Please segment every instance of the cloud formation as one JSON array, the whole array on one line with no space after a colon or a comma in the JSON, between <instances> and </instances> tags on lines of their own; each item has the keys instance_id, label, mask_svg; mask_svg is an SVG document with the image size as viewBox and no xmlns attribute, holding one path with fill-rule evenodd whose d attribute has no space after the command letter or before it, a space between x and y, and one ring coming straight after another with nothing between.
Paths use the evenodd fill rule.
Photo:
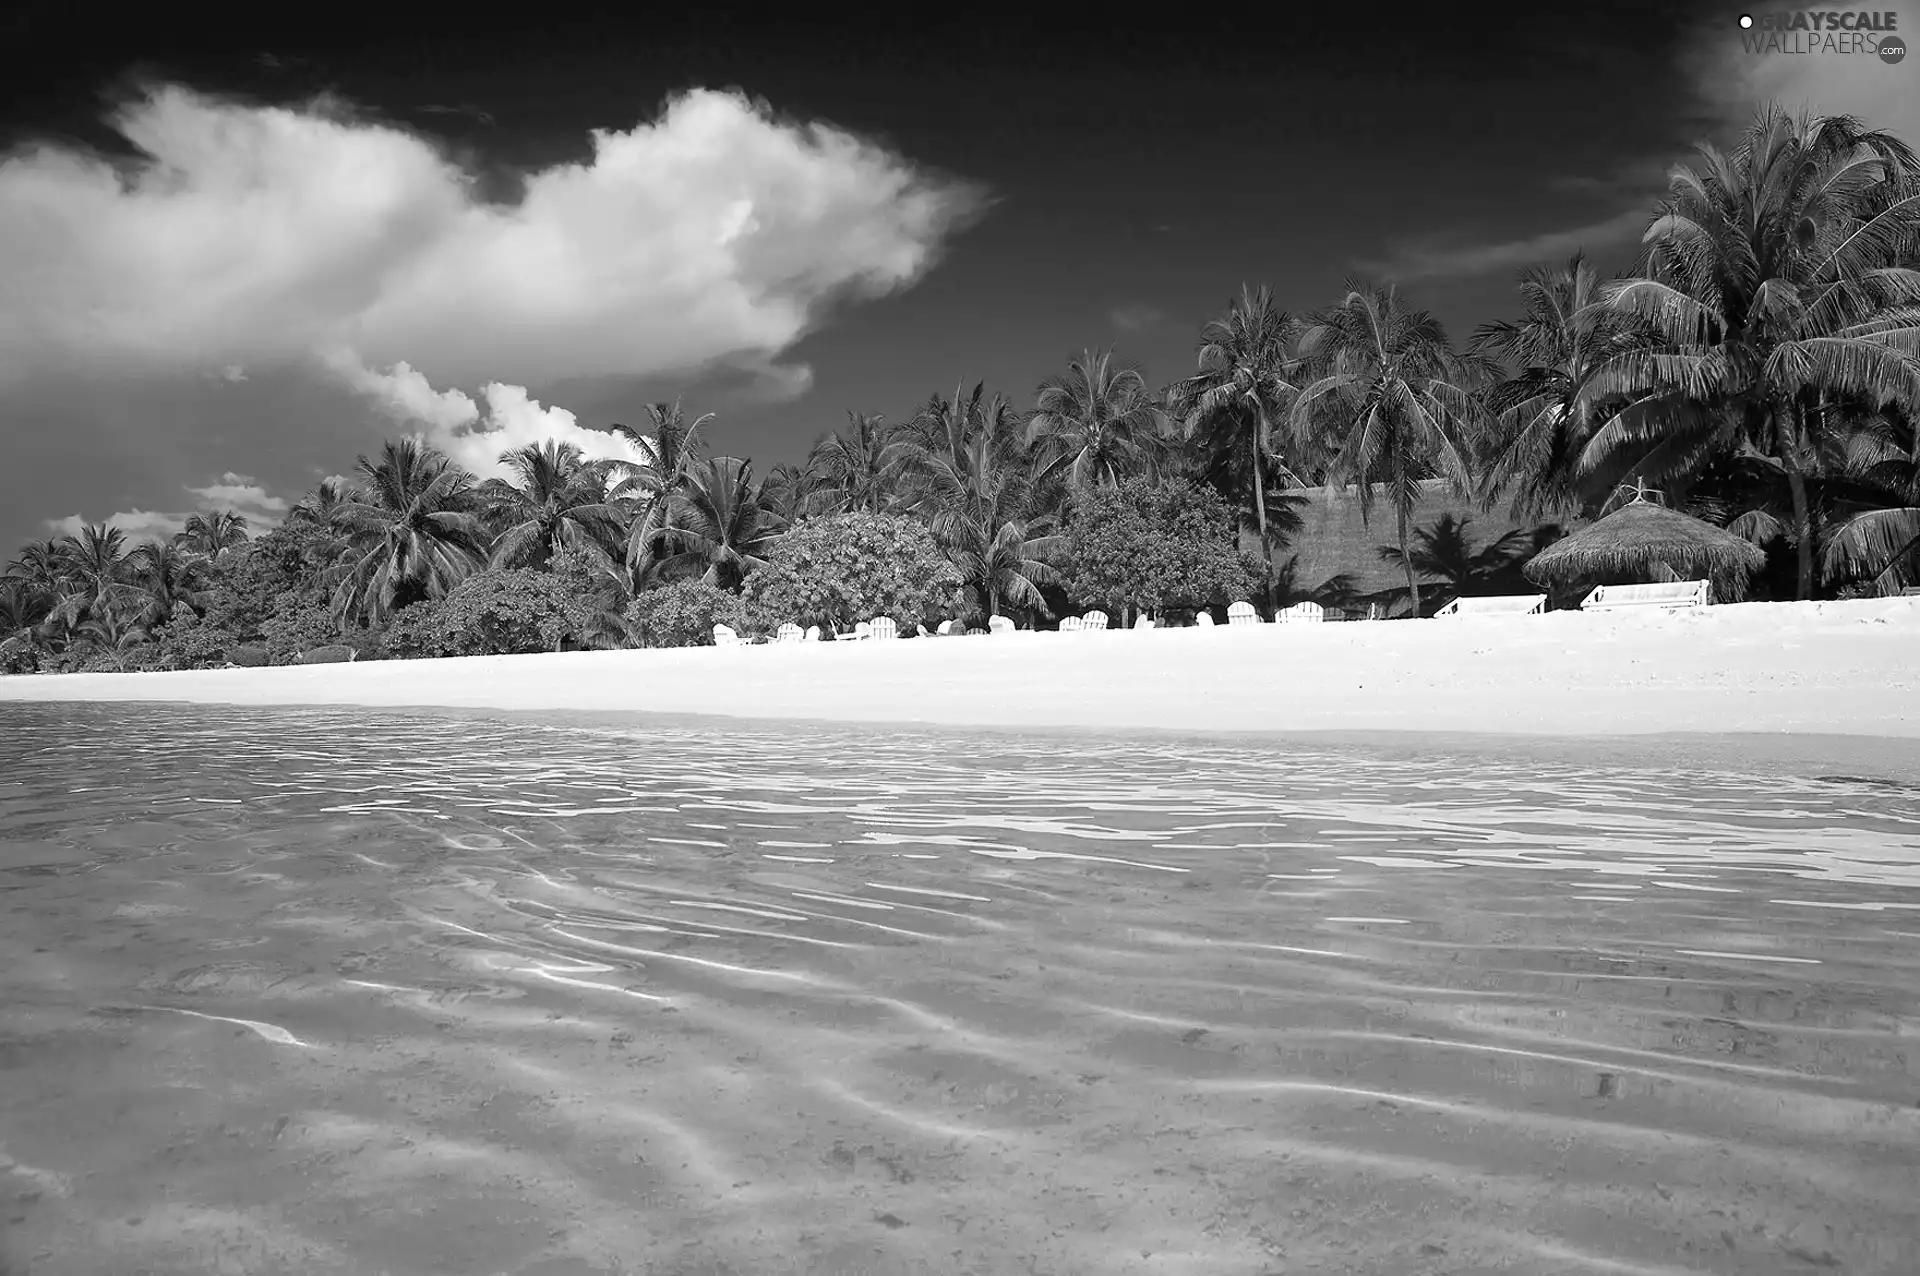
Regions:
<instances>
[{"instance_id":1,"label":"cloud formation","mask_svg":"<svg viewBox=\"0 0 1920 1276\"><path fill-rule=\"evenodd\" d=\"M1594 253L1635 241L1651 221L1651 204L1642 203L1611 217L1589 224L1500 241L1450 245L1404 245L1386 259L1361 264L1362 272L1402 281L1466 277L1513 271L1527 266L1562 261L1581 249Z\"/></svg>"},{"instance_id":2,"label":"cloud formation","mask_svg":"<svg viewBox=\"0 0 1920 1276\"><path fill-rule=\"evenodd\" d=\"M1859 116L1871 125L1899 133L1909 145L1920 146L1920 78L1911 47L1905 60L1889 66L1872 53L1812 52L1756 52L1747 47L1757 33L1739 28L1740 5L1720 3L1681 52L1681 72L1690 79L1703 109L1721 135L1713 140L1723 144L1763 106L1773 102L1795 113ZM1915 35L1904 30L1897 33L1911 45Z\"/></svg>"},{"instance_id":3,"label":"cloud formation","mask_svg":"<svg viewBox=\"0 0 1920 1276\"><path fill-rule=\"evenodd\" d=\"M394 421L421 427L417 436L483 479L509 476L511 472L498 461L501 453L549 440L575 444L590 459L608 458L641 462L647 458L624 437L582 426L574 414L561 407L543 407L524 387L489 381L478 391L486 405L484 413L475 399L459 389L435 390L424 375L403 361L382 372L363 365L352 352L338 349L328 352L323 361L349 386L370 400Z\"/></svg>"},{"instance_id":4,"label":"cloud formation","mask_svg":"<svg viewBox=\"0 0 1920 1276\"><path fill-rule=\"evenodd\" d=\"M148 540L165 541L183 529L192 513L234 511L247 519L249 532L256 535L281 521L289 508L287 500L270 494L251 476L228 472L203 487L186 486L183 490L197 498L194 508L180 513L138 509L113 513L103 518L87 518L79 514L44 520L48 535L78 535L84 524L91 522L103 523L119 528L133 544Z\"/></svg>"},{"instance_id":5,"label":"cloud formation","mask_svg":"<svg viewBox=\"0 0 1920 1276\"><path fill-rule=\"evenodd\" d=\"M325 100L297 108L236 104L172 86L158 88L114 117L115 128L150 158L118 169L99 157L47 144L0 159L0 381L25 369L196 371L216 374L349 348L378 367L406 363L447 384L679 373L736 360L764 368L803 335L838 297L881 295L913 283L984 202L977 189L922 173L894 153L828 126L785 122L740 95L699 90L673 99L655 122L593 133L591 158L530 173L517 206L481 203L470 176L432 141Z\"/></svg>"}]
</instances>

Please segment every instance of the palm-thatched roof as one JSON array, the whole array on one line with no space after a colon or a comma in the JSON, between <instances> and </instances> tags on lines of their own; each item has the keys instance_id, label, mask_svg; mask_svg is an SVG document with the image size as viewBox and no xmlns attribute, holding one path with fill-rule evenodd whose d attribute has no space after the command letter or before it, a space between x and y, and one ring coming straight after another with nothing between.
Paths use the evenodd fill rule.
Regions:
<instances>
[{"instance_id":1,"label":"palm-thatched roof","mask_svg":"<svg viewBox=\"0 0 1920 1276\"><path fill-rule=\"evenodd\" d=\"M1743 598L1748 578L1765 564L1766 554L1755 545L1719 527L1641 498L1633 501L1543 550L1523 567L1526 578L1545 588L1709 578L1717 598L1730 601Z\"/></svg>"}]
</instances>

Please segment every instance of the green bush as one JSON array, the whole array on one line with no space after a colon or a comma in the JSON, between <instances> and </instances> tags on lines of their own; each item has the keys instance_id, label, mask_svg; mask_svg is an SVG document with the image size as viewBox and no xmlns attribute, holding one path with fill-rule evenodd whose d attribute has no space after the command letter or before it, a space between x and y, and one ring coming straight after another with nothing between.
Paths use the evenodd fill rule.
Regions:
<instances>
[{"instance_id":1,"label":"green bush","mask_svg":"<svg viewBox=\"0 0 1920 1276\"><path fill-rule=\"evenodd\" d=\"M1253 560L1237 549L1233 516L1222 499L1211 490L1180 479L1158 484L1135 478L1114 488L1098 488L1075 499L1068 527L1067 591L1082 604L1114 610L1131 607L1145 613L1201 607L1251 596L1258 589Z\"/></svg>"},{"instance_id":2,"label":"green bush","mask_svg":"<svg viewBox=\"0 0 1920 1276\"><path fill-rule=\"evenodd\" d=\"M627 627L646 647L675 647L713 645L713 625L726 624L744 635L760 632L758 611L744 598L698 580L685 580L642 592L629 603L622 618Z\"/></svg>"},{"instance_id":3,"label":"green bush","mask_svg":"<svg viewBox=\"0 0 1920 1276\"><path fill-rule=\"evenodd\" d=\"M802 520L778 540L744 582L744 595L772 625L789 622L843 630L875 617L890 617L906 631L960 614L966 604L962 577L922 524L900 516L856 513Z\"/></svg>"}]
</instances>

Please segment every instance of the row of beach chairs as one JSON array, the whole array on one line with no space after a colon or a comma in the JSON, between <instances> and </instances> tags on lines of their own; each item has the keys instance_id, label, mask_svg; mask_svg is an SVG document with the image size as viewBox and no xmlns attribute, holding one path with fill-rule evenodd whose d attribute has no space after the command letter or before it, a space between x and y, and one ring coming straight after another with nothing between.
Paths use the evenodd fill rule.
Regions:
<instances>
[{"instance_id":1,"label":"row of beach chairs","mask_svg":"<svg viewBox=\"0 0 1920 1276\"><path fill-rule=\"evenodd\" d=\"M1710 582L1696 581L1595 587L1580 606L1585 611L1694 609L1711 603ZM1434 614L1439 617L1521 615L1543 614L1547 600L1544 594L1453 599ZM934 632L920 626L920 636L952 636L1013 632L1014 622L1003 616L993 616L986 629L965 627L958 621L943 622ZM858 624L851 634L838 635L838 640L889 640L899 637L898 624L889 617L880 617ZM1276 612L1273 623L1318 623L1326 620L1324 607L1309 601ZM1111 620L1105 611L1093 610L1082 616L1062 619L1061 632L1105 631ZM778 643L820 641L823 636L819 625L804 629L791 623L779 627L773 640ZM1259 625L1265 623L1252 603L1242 600L1228 606L1228 626ZM722 623L713 627L716 646L741 645L739 633ZM1209 612L1201 611L1195 621L1201 628L1215 625ZM1137 631L1155 628L1153 620L1142 616L1133 626Z\"/></svg>"}]
</instances>

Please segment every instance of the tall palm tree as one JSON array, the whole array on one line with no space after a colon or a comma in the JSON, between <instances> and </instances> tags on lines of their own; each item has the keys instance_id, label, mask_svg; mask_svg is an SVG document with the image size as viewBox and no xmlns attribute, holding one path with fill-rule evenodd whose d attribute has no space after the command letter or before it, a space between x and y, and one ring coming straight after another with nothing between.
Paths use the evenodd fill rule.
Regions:
<instances>
[{"instance_id":1,"label":"tall palm tree","mask_svg":"<svg viewBox=\"0 0 1920 1276\"><path fill-rule=\"evenodd\" d=\"M336 521L351 537L344 576L335 593L335 608L342 617L379 618L422 599L442 597L484 560L485 529L474 512L474 477L437 450L410 438L385 444L377 462L362 454L355 464L363 483L361 493L338 509Z\"/></svg>"},{"instance_id":2,"label":"tall palm tree","mask_svg":"<svg viewBox=\"0 0 1920 1276\"><path fill-rule=\"evenodd\" d=\"M1830 575L1850 577L1875 594L1891 594L1920 583L1920 431L1914 418L1886 412L1867 418L1849 438L1845 488L1839 492L1831 528L1823 548L1821 565Z\"/></svg>"},{"instance_id":3,"label":"tall palm tree","mask_svg":"<svg viewBox=\"0 0 1920 1276\"><path fill-rule=\"evenodd\" d=\"M762 485L762 498L767 507L789 524L826 511L835 501L836 493L828 491L817 470L810 465L781 462L770 467Z\"/></svg>"},{"instance_id":4,"label":"tall palm tree","mask_svg":"<svg viewBox=\"0 0 1920 1276\"><path fill-rule=\"evenodd\" d=\"M85 618L115 615L139 600L141 592L132 580L135 563L123 531L110 525L84 525L78 534L61 537L58 542L60 587L63 595L59 609L62 624L71 631Z\"/></svg>"},{"instance_id":5,"label":"tall palm tree","mask_svg":"<svg viewBox=\"0 0 1920 1276\"><path fill-rule=\"evenodd\" d=\"M1597 430L1580 459L1589 472L1625 456L1635 476L1651 480L1690 475L1710 456L1739 451L1759 458L1782 474L1789 491L1798 598L1813 595L1815 538L1807 482L1829 442L1816 437L1830 418L1818 408L1829 397L1850 397L1872 408L1920 408L1920 270L1920 190L1913 151L1891 134L1868 129L1852 117L1793 116L1770 107L1757 117L1731 153L1702 145L1696 163L1673 171L1665 208L1649 228L1642 273L1607 289L1609 303L1644 322L1662 338L1661 348L1616 357L1594 381L1587 397L1623 396L1631 402Z\"/></svg>"},{"instance_id":6,"label":"tall palm tree","mask_svg":"<svg viewBox=\"0 0 1920 1276\"><path fill-rule=\"evenodd\" d=\"M237 512L229 510L194 514L187 518L184 529L173 538L176 544L211 561L217 561L222 553L249 540L248 520Z\"/></svg>"},{"instance_id":7,"label":"tall palm tree","mask_svg":"<svg viewBox=\"0 0 1920 1276\"><path fill-rule=\"evenodd\" d=\"M665 498L679 485L703 452L702 427L715 418L709 412L688 423L680 399L670 403L646 404L651 429L640 429L620 423L611 424L610 431L628 438L645 458L641 462L613 461L609 468L618 481L609 492L609 498L632 501L638 508L629 525L627 561L636 581L649 568L652 549L660 540L656 533L671 523L672 503Z\"/></svg>"},{"instance_id":8,"label":"tall palm tree","mask_svg":"<svg viewBox=\"0 0 1920 1276\"><path fill-rule=\"evenodd\" d=\"M1397 519L1397 542L1406 576L1413 617L1421 616L1419 586L1408 550L1409 522L1420 493L1419 480L1436 471L1463 497L1470 482L1470 438L1480 419L1475 391L1486 376L1485 364L1454 352L1439 321L1426 311L1406 307L1392 286L1353 285L1342 302L1317 314L1301 337L1300 350L1310 372L1289 416L1290 433L1301 440L1326 430L1339 441L1329 469L1330 480L1357 485L1363 522L1372 506L1375 483L1383 483Z\"/></svg>"},{"instance_id":9,"label":"tall palm tree","mask_svg":"<svg viewBox=\"0 0 1920 1276\"><path fill-rule=\"evenodd\" d=\"M203 574L203 564L210 561L187 551L179 543L150 541L136 548L131 556L134 581L146 595L140 621L149 627L163 623L174 615L177 606L184 604L197 612L203 609L208 597Z\"/></svg>"},{"instance_id":10,"label":"tall palm tree","mask_svg":"<svg viewBox=\"0 0 1920 1276\"><path fill-rule=\"evenodd\" d=\"M672 517L654 530L649 552L659 575L674 575L699 569L703 581L729 589L737 588L747 572L764 561L764 555L785 528L785 521L767 507L749 461L732 457L712 457L696 462L666 495Z\"/></svg>"},{"instance_id":11,"label":"tall palm tree","mask_svg":"<svg viewBox=\"0 0 1920 1276\"><path fill-rule=\"evenodd\" d=\"M825 507L821 512L833 514L859 512L877 514L887 511L892 499L889 481L889 451L896 434L882 415L847 411L848 427L822 436L810 449L805 468L816 482Z\"/></svg>"},{"instance_id":12,"label":"tall palm tree","mask_svg":"<svg viewBox=\"0 0 1920 1276\"><path fill-rule=\"evenodd\" d=\"M552 439L504 452L498 460L512 471L513 479L493 479L480 486L477 494L480 504L501 528L492 543L492 561L498 566L542 565L560 550L571 547L596 560L615 555L625 534L625 510L607 497L610 465L603 461L588 461L577 445Z\"/></svg>"},{"instance_id":13,"label":"tall palm tree","mask_svg":"<svg viewBox=\"0 0 1920 1276\"><path fill-rule=\"evenodd\" d=\"M1486 393L1491 420L1479 447L1483 503L1507 499L1522 517L1568 516L1584 504L1576 480L1576 462L1593 429L1596 405L1588 396L1595 379L1613 357L1650 346L1654 335L1630 317L1604 303L1602 279L1583 253L1576 253L1563 268L1530 267L1519 274L1522 318L1482 325L1473 335L1468 349L1506 364L1512 370Z\"/></svg>"},{"instance_id":14,"label":"tall palm tree","mask_svg":"<svg viewBox=\"0 0 1920 1276\"><path fill-rule=\"evenodd\" d=\"M4 574L24 581L34 589L50 597L61 592L64 566L63 538L50 537L27 543L5 567Z\"/></svg>"},{"instance_id":15,"label":"tall palm tree","mask_svg":"<svg viewBox=\"0 0 1920 1276\"><path fill-rule=\"evenodd\" d=\"M1149 387L1139 367L1117 361L1111 351L1088 350L1070 363L1067 372L1050 377L1041 384L1028 425L1028 442L1039 447L1036 479L1042 483L1064 470L1071 491L1079 492L1096 485L1114 485L1133 474L1151 471L1157 458L1155 445L1168 417L1159 395Z\"/></svg>"},{"instance_id":16,"label":"tall palm tree","mask_svg":"<svg viewBox=\"0 0 1920 1276\"><path fill-rule=\"evenodd\" d=\"M361 492L351 481L343 477L331 477L324 480L311 492L294 505L287 515L287 522L292 524L307 523L322 526L330 526L337 511L349 503L362 498Z\"/></svg>"},{"instance_id":17,"label":"tall palm tree","mask_svg":"<svg viewBox=\"0 0 1920 1276\"><path fill-rule=\"evenodd\" d=\"M958 569L981 617L997 615L1003 603L1049 615L1041 589L1060 580L1052 561L1064 550L1065 538L1057 535L1017 413L1001 395L985 397L983 383L968 392L962 387L951 400L935 394L903 431L893 465L911 509L926 521L935 539Z\"/></svg>"},{"instance_id":18,"label":"tall palm tree","mask_svg":"<svg viewBox=\"0 0 1920 1276\"><path fill-rule=\"evenodd\" d=\"M1269 527L1266 478L1270 459L1285 463L1274 436L1274 423L1285 421L1298 393L1299 360L1295 344L1300 328L1293 316L1275 304L1267 287L1251 291L1244 287L1225 315L1205 325L1197 354L1198 372L1179 386L1175 397L1183 409L1187 437L1211 451L1237 451L1245 455L1259 539L1265 566L1263 593L1270 601L1275 583L1274 553Z\"/></svg>"}]
</instances>

